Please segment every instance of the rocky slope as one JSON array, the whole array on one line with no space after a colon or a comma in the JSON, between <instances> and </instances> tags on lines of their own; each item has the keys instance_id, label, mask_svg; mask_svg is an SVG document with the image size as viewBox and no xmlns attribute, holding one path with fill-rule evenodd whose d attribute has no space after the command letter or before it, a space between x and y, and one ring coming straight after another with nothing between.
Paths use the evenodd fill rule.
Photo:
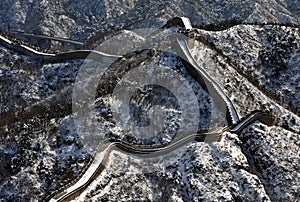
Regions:
<instances>
[{"instance_id":1,"label":"rocky slope","mask_svg":"<svg viewBox=\"0 0 300 202\"><path fill-rule=\"evenodd\" d=\"M1 28L6 29L19 30L84 40L93 35L124 27L136 28L153 26L159 27L176 14L189 16L193 24L207 29L199 29L195 30L192 52L194 58L219 84L234 103L238 112L241 116L258 109L273 112L277 117L275 126L269 127L258 122L250 126L240 134L225 133L220 143L211 143L193 142L180 149L172 160L167 157L158 164L145 171L141 160L117 151L111 154L109 166L75 201L126 201L130 200L155 201L300 201L300 186L299 149L300 137L299 96L300 75L299 58L300 49L299 22L299 4L292 0L265 2L245 1L241 3L200 1L196 4L191 1L172 3L168 1L164 3L137 1L109 1L84 3L75 1L33 1L1 1L0 8L7 11L1 13ZM73 116L71 107L62 111L59 107L52 112L46 112L0 128L0 155L2 162L0 166L0 201L39 201L48 194L76 178L91 158L92 154L86 147ZM76 81L77 74L87 61L81 60L73 60L62 63L48 64L0 46L0 117L7 112L57 95ZM94 114L100 125L101 135L105 135L109 138L123 138L134 143L145 144L148 140L138 142L124 135L111 119L111 100L110 94L100 89L108 89L122 78L124 69L153 62L172 69L187 79L196 95L202 116L200 120L201 126L207 124L205 113L210 103L206 93L186 71L180 59L169 54L161 55L159 51L137 51L112 64L115 69L104 69L106 79L99 80L98 91ZM172 138L180 111L172 94L164 89L158 89L148 86L139 90L131 102L133 121L139 124L144 124L156 105L169 113L168 131L160 136L166 139ZM126 43L121 45L118 54L124 54L124 50L133 49L136 42L140 44L145 42L146 38L143 34L132 31L125 31L118 33ZM118 36L108 35L104 40L94 41L88 46L108 52L119 46ZM297 26L261 25L241 25L230 27L235 23L263 23L292 24ZM165 41L164 35L157 34L158 42ZM67 100L72 100L72 95L68 94ZM43 16L37 20L32 20L36 16ZM155 138L150 140L159 143Z\"/></svg>"},{"instance_id":2,"label":"rocky slope","mask_svg":"<svg viewBox=\"0 0 300 202\"><path fill-rule=\"evenodd\" d=\"M96 33L103 33L121 28L132 28L151 27L164 24L168 20L175 16L184 16L189 17L195 26L202 27L210 25L214 27L223 24L226 26L233 23L268 23L299 24L299 4L297 0L289 0L255 1L249 0L238 2L233 0L227 1L165 1L161 2L155 1L136 0L116 1L107 0L99 2L91 1L78 1L64 0L60 1L16 0L5 0L0 3L1 18L0 28L6 30L18 30L37 34L41 34L78 39L83 41Z\"/></svg>"}]
</instances>

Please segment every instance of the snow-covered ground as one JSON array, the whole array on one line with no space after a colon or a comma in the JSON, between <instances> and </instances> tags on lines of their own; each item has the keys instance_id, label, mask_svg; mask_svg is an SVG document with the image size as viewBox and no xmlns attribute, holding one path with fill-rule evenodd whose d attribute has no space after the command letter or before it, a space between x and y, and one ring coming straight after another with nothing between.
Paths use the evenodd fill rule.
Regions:
<instances>
[{"instance_id":1,"label":"snow-covered ground","mask_svg":"<svg viewBox=\"0 0 300 202\"><path fill-rule=\"evenodd\" d=\"M277 116L276 126L268 127L260 123L252 124L241 135L226 133L220 143L211 143L193 142L181 148L176 157L176 161L164 159L163 163L153 165L150 172L144 172L141 159L116 151L111 154L110 161L105 170L79 197L78 201L97 201L101 200L120 201L136 200L157 201L299 201L299 147L300 135L299 100L299 29L283 26L261 26L241 25L219 32L196 30L218 49L196 40L191 50L194 58L219 84L235 105L238 112L242 116L256 109L270 111ZM222 123L224 117L211 117L212 104L210 97L194 79L189 75L181 61L173 54L149 50L129 54L122 59L115 62L99 82L96 94L91 101L92 105L91 117L95 119L99 132L93 140L99 141L98 137L114 138L136 144L163 143L169 142L174 136L180 125L183 108L195 103L201 118L192 124L199 124L201 129L211 128L210 121L214 118ZM73 117L72 110L66 110L62 117L49 117L45 114L0 128L0 156L3 162L0 166L0 199L4 201L31 201L38 200L78 177L81 171L94 155L86 146L79 128ZM76 81L77 73L84 63L81 59L63 63L47 64L16 53L0 46L0 112L2 113L46 99L49 95L53 95ZM155 112L165 111L167 121L163 125L162 133L142 140L127 132L114 121L112 108L116 106L118 100L111 96L114 88L125 76L128 71L138 66L149 67L144 73L152 76L154 65L174 71L184 78L195 94L196 102L188 97L183 106L175 93L161 86L150 85L136 89L129 103L130 108L128 120L142 126L149 126L149 118L156 116ZM160 10L166 15L156 21L151 18L141 21L141 25L153 24L160 26L164 20L174 13L190 13L192 23L203 25L203 19L207 19L205 12L200 15L196 8L201 9L201 4L192 6L193 2L182 3L180 8L170 6ZM242 18L246 22L255 20L255 15L262 21L276 22L271 15L278 4L270 5L265 8L258 4L249 7L251 12ZM133 9L132 13L125 15L107 11L110 17L101 29L105 30L120 20L119 26L128 25L127 20L137 12ZM72 35L73 31L55 28L54 20L41 25L42 33L50 33L52 29L62 36ZM18 27L31 27L24 20L27 7L21 8L17 2L14 9L20 11L15 19ZM132 31L124 31L122 36L130 42L144 42L146 37ZM276 19L284 19L278 22L297 22L296 10L290 9L285 17L281 12L276 14ZM228 4L224 1L224 5L212 7L223 14L212 15L211 23L217 22L219 17L224 16L226 12L220 11ZM81 25L75 37L82 38L95 32L96 28L83 33L86 25ZM45 7L52 2L42 1L37 12L45 12L48 20L51 12ZM179 92L185 91L183 86L174 81L172 85ZM146 8L153 6L150 10L160 8L163 4L152 3L147 4ZM72 14L75 5L82 9L82 4L67 3ZM129 2L126 8L131 9L143 2ZM68 17L60 17L61 21L71 26ZM97 21L98 18L87 18L88 24ZM77 17L89 16L87 10ZM286 8L294 5L292 1L287 1ZM109 48L108 44L102 44L102 49ZM132 48L132 43L123 49ZM138 18L146 18L144 13ZM94 126L85 125L86 128Z\"/></svg>"}]
</instances>

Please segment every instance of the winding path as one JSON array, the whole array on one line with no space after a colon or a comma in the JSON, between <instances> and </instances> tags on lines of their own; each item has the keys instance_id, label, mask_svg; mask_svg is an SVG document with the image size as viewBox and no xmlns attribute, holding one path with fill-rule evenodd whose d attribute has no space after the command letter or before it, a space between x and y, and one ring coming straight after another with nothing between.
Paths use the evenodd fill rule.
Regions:
<instances>
[{"instance_id":1,"label":"winding path","mask_svg":"<svg viewBox=\"0 0 300 202\"><path fill-rule=\"evenodd\" d=\"M43 35L30 34L22 32L16 31L3 31L5 32L16 37L17 38L21 38L25 37L39 39L44 39L52 41L57 41L59 42L71 44L79 48L84 44L81 42L68 39L64 38L56 37L47 36Z\"/></svg>"},{"instance_id":2,"label":"winding path","mask_svg":"<svg viewBox=\"0 0 300 202\"><path fill-rule=\"evenodd\" d=\"M0 45L24 55L30 56L34 59L41 60L45 62L53 63L64 62L70 60L86 59L87 58L95 60L101 62L103 62L104 59L108 57L116 59L120 58L122 56L108 54L101 52L93 50L78 50L70 51L62 53L54 54L40 52L33 49L27 46L18 44L13 42L6 38L0 35Z\"/></svg>"},{"instance_id":3,"label":"winding path","mask_svg":"<svg viewBox=\"0 0 300 202\"><path fill-rule=\"evenodd\" d=\"M67 98L72 94L72 90L73 84L61 90L56 94L52 95L41 101L36 102L29 106L17 108L17 109L9 111L5 113L1 113L0 127L14 123L21 120L25 120L32 117L36 116L38 114L50 114L56 113L55 116L58 117L65 114L65 112L72 107L71 102ZM52 63L65 62L70 60L87 59L91 59L100 62L104 62L108 60L114 61L115 60L121 58L121 56L108 54L97 51L91 50L78 50L72 51L56 54L52 54L40 52L33 49L27 46L12 42L12 41L0 35L0 45L16 52L47 63ZM61 110L54 110L59 108Z\"/></svg>"},{"instance_id":4,"label":"winding path","mask_svg":"<svg viewBox=\"0 0 300 202\"><path fill-rule=\"evenodd\" d=\"M120 150L133 156L144 158L158 157L164 154L167 154L181 147L194 140L203 141L219 141L222 133L227 132L240 133L245 127L258 120L268 125L273 125L275 120L274 117L267 113L263 113L258 111L252 113L245 118L240 120L236 111L232 103L216 82L207 74L205 70L200 67L191 55L187 43L186 39L177 39L175 45L189 72L200 84L205 86L213 98L217 105L226 105L226 117L227 122L225 127L217 131L210 132L192 131L187 135L177 139L175 138L170 144L166 145L155 146L148 147L132 145L124 142L111 142L107 141L100 144L92 161L91 161L83 175L66 186L47 196L46 201L50 200L52 202L69 201L79 196L82 191L86 189L95 178L101 174L107 164L111 152L115 150ZM170 26L178 25L190 30L191 26L187 18L176 18L164 27L167 28Z\"/></svg>"},{"instance_id":5,"label":"winding path","mask_svg":"<svg viewBox=\"0 0 300 202\"><path fill-rule=\"evenodd\" d=\"M226 119L225 127L218 130L210 132L206 131L191 131L185 136L179 135L180 138L175 138L170 144L166 145L139 146L126 143L127 142L115 142L105 141L100 144L97 149L94 156L87 165L82 174L76 179L67 185L46 196L45 201L68 201L77 197L95 178L101 174L107 164L111 152L115 150L120 150L133 156L144 158L148 158L157 157L171 152L195 140L200 141L219 141L224 132L240 133L246 127L255 121L259 120L268 125L274 125L274 117L266 113L256 111L252 113L245 118L240 120L238 115L231 101L216 82L210 77L204 69L199 66L192 56L189 49L187 39L177 38L174 42L177 51L188 71L210 94L217 106L220 106L220 109L225 109ZM101 62L107 58L116 59L121 58L121 56L111 55L96 51L90 50L79 50L56 54L51 54L39 52L29 47L15 43L0 35L0 45L22 54L30 56L34 59L40 60L51 63L60 62L77 59L93 59ZM5 114L1 114L0 127L13 123L21 119L29 118L36 114L42 114L46 111L57 108L63 109L71 106L66 97L71 94L71 86L61 91L56 95L51 96L44 101L39 102L20 110ZM193 29L188 18L180 17L176 17L168 22L163 28L169 28L177 25L183 28L186 33Z\"/></svg>"},{"instance_id":6,"label":"winding path","mask_svg":"<svg viewBox=\"0 0 300 202\"><path fill-rule=\"evenodd\" d=\"M234 124L235 124L239 121L239 117L238 114L231 101L224 92L218 84L218 83L213 80L207 73L204 69L199 66L192 56L189 50L188 45L186 40L178 39L177 40L177 50L185 65L190 74L203 86L205 86L208 92L214 100L214 103L215 101L217 107L221 105L221 111L223 106L226 106L226 114L227 126Z\"/></svg>"}]
</instances>

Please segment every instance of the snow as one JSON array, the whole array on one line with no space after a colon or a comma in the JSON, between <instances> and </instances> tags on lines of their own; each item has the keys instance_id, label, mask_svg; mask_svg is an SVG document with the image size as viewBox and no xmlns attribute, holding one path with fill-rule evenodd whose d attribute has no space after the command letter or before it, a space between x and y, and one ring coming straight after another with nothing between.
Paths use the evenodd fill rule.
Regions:
<instances>
[{"instance_id":1,"label":"snow","mask_svg":"<svg viewBox=\"0 0 300 202\"><path fill-rule=\"evenodd\" d=\"M244 115L255 109L267 109L278 115L277 126L270 128L258 123L251 126L240 135L225 133L220 143L190 143L168 155L147 159L117 151L112 152L105 170L81 195L78 200L98 200L124 201L140 199L156 201L169 199L179 201L220 201L224 200L279 201L297 201L299 180L299 147L300 119L298 115L288 110L286 106L298 107L299 67L299 45L291 43L289 53L279 52L285 56L288 70L279 70L281 76L277 79L274 71L268 66L260 66L259 56L262 50L275 50L289 41L279 36L286 36L290 39L299 39L298 30L285 26L269 26L263 27L240 25L221 32L200 31L232 60L238 63L234 68L212 49L206 48L199 43L195 43L194 57L220 85L234 102L239 114ZM35 128L34 134L23 131L35 123L13 124L2 130L4 143L0 146L1 156L5 160L0 166L1 173L6 177L0 180L1 198L14 201L21 199L39 200L47 190L54 190L67 183L60 176L70 179L77 175L90 157L74 124L72 115L62 118L54 118L49 123ZM55 95L57 91L73 83L82 61L41 65L32 60L1 47L1 82L13 78L12 82L4 86L9 99L4 102L1 96L1 112L20 106L26 106L49 95ZM177 71L188 82L195 94L200 110L213 105L210 97L188 74L181 63L171 53L160 57L160 64ZM92 113L99 126L94 141L110 132L119 137L123 135L118 127L96 115L102 113L109 114L108 105ZM258 88L249 81L249 76L268 89L273 90L273 81L279 88L275 91L281 94L283 105L277 103L266 95L265 91ZM172 115L179 111L172 108L168 109L165 106L161 108L170 112L170 128L175 130L177 119ZM104 156L99 152L85 177L89 177ZM207 127L212 119L202 113L198 124ZM141 36L131 32L125 32L136 40L145 40ZM218 114L213 119L218 123L223 124L224 116ZM78 27L78 36L87 35L95 29L82 33L82 27ZM167 133L162 141L170 141L174 135ZM113 102L110 97L101 97L106 103ZM278 33L270 40L265 37L271 33ZM245 71L246 76L241 76L237 70ZM83 81L82 90L90 86ZM83 76L92 74L88 68ZM179 84L174 82L180 91L183 90ZM55 32L70 33L62 29ZM55 28L49 27L43 31L50 31ZM161 16L162 21L170 15ZM85 183L82 179L76 186ZM106 27L116 25L115 21ZM94 96L91 105L94 109ZM129 20L133 16L124 16ZM187 102L195 102L189 98ZM158 109L153 107L150 112ZM289 33L295 33L295 38ZM20 101L16 95L21 95ZM117 14L112 11L111 16ZM134 3L130 6L134 8Z\"/></svg>"}]
</instances>

